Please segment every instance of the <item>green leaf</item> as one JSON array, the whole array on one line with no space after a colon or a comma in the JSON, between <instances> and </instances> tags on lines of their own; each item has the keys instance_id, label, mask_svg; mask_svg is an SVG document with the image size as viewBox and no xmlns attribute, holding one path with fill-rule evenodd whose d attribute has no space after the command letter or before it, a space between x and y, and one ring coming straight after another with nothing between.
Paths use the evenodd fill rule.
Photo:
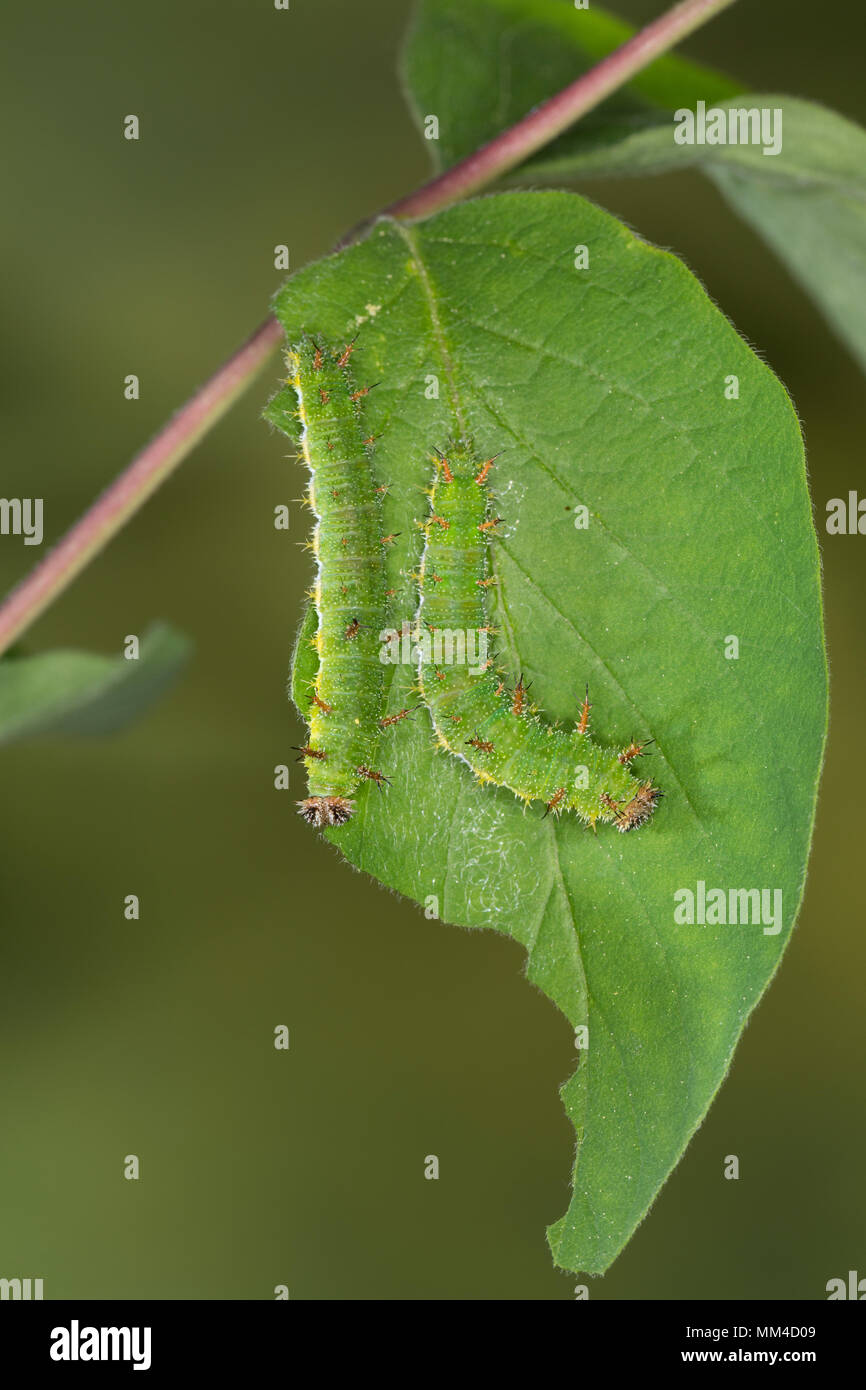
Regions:
<instances>
[{"instance_id":1,"label":"green leaf","mask_svg":"<svg viewBox=\"0 0 866 1390\"><path fill-rule=\"evenodd\" d=\"M630 38L636 29L596 6L578 11L566 0L430 0L421 0L409 30L401 67L410 106L421 129L428 113L439 117L439 138L428 142L435 167L445 168L465 157L581 75ZM580 128L605 128L612 119L634 120L649 107L672 109L693 105L699 98L716 103L737 94L741 85L714 71L672 54L657 59L586 119Z\"/></svg>"},{"instance_id":2,"label":"green leaf","mask_svg":"<svg viewBox=\"0 0 866 1390\"><path fill-rule=\"evenodd\" d=\"M263 412L263 416L269 423L278 427L289 436L291 442L298 452L300 448L301 427L296 415L296 403L294 391L284 384L268 402Z\"/></svg>"},{"instance_id":3,"label":"green leaf","mask_svg":"<svg viewBox=\"0 0 866 1390\"><path fill-rule=\"evenodd\" d=\"M298 274L282 289L275 307L291 339L305 328L331 342L356 335L355 379L380 383L368 399L370 428L383 434L373 460L378 481L387 484L385 525L400 537L389 553L394 625L413 616L431 450L462 428L485 455L503 451L496 465L497 509L510 525L495 550L501 654L514 677L523 671L547 716L571 722L588 680L596 735L607 741L655 737L652 777L666 795L651 824L627 836L524 810L507 791L480 786L465 765L435 749L425 710L384 733L379 762L393 786L361 790L354 820L328 835L354 864L449 922L499 930L526 946L529 976L576 1026L589 1025L589 1044L561 1095L578 1137L572 1202L549 1236L556 1262L568 1269L600 1273L629 1239L711 1102L748 1015L777 967L801 899L825 731L826 682L817 551L798 423L788 395L676 258L639 240L615 219L572 193L512 193L471 201L415 226L381 222L365 241ZM784 917L777 935L749 926L684 926L674 923L675 892L707 887L781 890ZM389 713L412 702L412 668L394 666L388 696ZM589 247L589 270L575 269L574 246ZM589 529L574 528L577 503L589 508Z\"/></svg>"},{"instance_id":4,"label":"green leaf","mask_svg":"<svg viewBox=\"0 0 866 1390\"><path fill-rule=\"evenodd\" d=\"M70 650L57 650L30 656L8 655L0 664L0 744L39 734L103 734L123 728L161 696L177 677L192 650L188 638L166 624L155 624L142 636L138 660Z\"/></svg>"},{"instance_id":5,"label":"green leaf","mask_svg":"<svg viewBox=\"0 0 866 1390\"><path fill-rule=\"evenodd\" d=\"M314 685L319 663L318 655L313 646L313 642L318 624L317 612L313 604L308 602L296 636L292 657L290 695L298 711L304 718L308 717L312 704L311 693Z\"/></svg>"},{"instance_id":6,"label":"green leaf","mask_svg":"<svg viewBox=\"0 0 866 1390\"><path fill-rule=\"evenodd\" d=\"M833 112L806 101L772 94L757 94L718 104L720 108L781 110L783 139L780 154L765 156L760 147L749 144L687 146L674 144L670 121L624 132L617 144L573 142L570 153L564 140L554 152L527 163L520 176L536 184L584 175L655 173L696 164L709 176L731 204L773 248L794 277L813 298L837 332L866 370L866 131Z\"/></svg>"},{"instance_id":7,"label":"green leaf","mask_svg":"<svg viewBox=\"0 0 866 1390\"><path fill-rule=\"evenodd\" d=\"M736 95L742 88L672 56L653 63L638 80L591 113L512 175L510 183L560 183L582 177L643 175L696 165L715 183L732 207L763 237L814 301L862 366L866 369L866 132L843 117L810 102L780 95ZM414 113L436 112L440 123L440 141L431 141L435 163L451 163L471 152L570 82L594 60L629 36L629 28L594 10L576 11L552 0L483 0L472 8L456 0L423 0L406 48L405 73ZM673 142L673 121L657 110L695 108L699 99L708 107L783 110L781 153L765 157L761 148L749 144L680 146ZM609 28L609 47L600 41Z\"/></svg>"}]
</instances>

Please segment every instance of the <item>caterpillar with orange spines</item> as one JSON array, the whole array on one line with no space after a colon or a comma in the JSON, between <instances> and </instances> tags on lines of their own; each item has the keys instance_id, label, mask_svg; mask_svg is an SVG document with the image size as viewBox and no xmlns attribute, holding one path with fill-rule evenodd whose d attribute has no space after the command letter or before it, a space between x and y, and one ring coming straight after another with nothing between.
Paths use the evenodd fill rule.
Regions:
<instances>
[{"instance_id":1,"label":"caterpillar with orange spines","mask_svg":"<svg viewBox=\"0 0 866 1390\"><path fill-rule=\"evenodd\" d=\"M493 459L479 461L466 441L457 441L442 455L436 454L420 572L416 632L439 635L439 642L418 642L418 686L429 710L439 745L468 764L480 781L507 788L526 803L541 802L554 817L570 810L586 824L611 823L622 833L633 830L650 819L662 792L649 780L637 780L631 768L646 746L632 738L624 748L598 745L589 730L589 697L583 699L574 728L568 731L547 723L533 706L522 674L510 692L494 666L469 638L492 630L488 604L491 539L502 520L492 510L489 482ZM472 647L471 659L453 660L454 652L461 650L465 653ZM473 737L456 737L459 729L472 729ZM441 634L450 634L450 650L444 642Z\"/></svg>"},{"instance_id":2,"label":"caterpillar with orange spines","mask_svg":"<svg viewBox=\"0 0 866 1390\"><path fill-rule=\"evenodd\" d=\"M354 343L336 349L307 337L287 350L286 358L301 426L301 451L310 474L307 500L315 518L311 544L317 567L312 596L319 622L313 641L320 662L311 695L308 743L299 750L307 772L308 794L297 806L306 823L316 827L345 825L355 811L354 793L362 785L373 781L380 791L389 781L377 767L385 672L379 653L379 636L386 602L384 548L394 539L383 534L381 492L375 488L369 454L374 442L362 430L360 402L369 388L356 388L349 365Z\"/></svg>"},{"instance_id":3,"label":"caterpillar with orange spines","mask_svg":"<svg viewBox=\"0 0 866 1390\"><path fill-rule=\"evenodd\" d=\"M507 788L526 803L541 801L548 816L570 811L589 824L608 822L624 833L650 820L661 793L650 781L637 780L632 767L647 745L632 736L623 748L602 747L590 733L588 690L571 732L547 724L531 702L530 686L521 674L511 689L486 655L487 636L496 632L487 607L493 583L489 552L503 520L491 507L490 476L496 458L479 461L468 444L459 440L445 455L437 454L420 571L416 632L429 640L418 644L419 688L440 745L472 768L479 780ZM311 545L318 565L312 597L318 626L313 639L319 666L311 688L308 741L297 750L307 770L308 794L297 806L307 823L321 828L345 825L355 810L354 793L372 781L380 794L392 781L377 765L380 735L412 714L408 707L388 715L384 707L385 668L380 644L387 618L385 551L397 538L383 533L382 498L388 488L376 485L369 456L375 439L363 433L360 402L369 388L356 389L349 366L354 344L334 349L307 337L287 353L304 458L310 473L308 502L316 518ZM466 638L479 639L486 656L474 664L466 658Z\"/></svg>"}]
</instances>

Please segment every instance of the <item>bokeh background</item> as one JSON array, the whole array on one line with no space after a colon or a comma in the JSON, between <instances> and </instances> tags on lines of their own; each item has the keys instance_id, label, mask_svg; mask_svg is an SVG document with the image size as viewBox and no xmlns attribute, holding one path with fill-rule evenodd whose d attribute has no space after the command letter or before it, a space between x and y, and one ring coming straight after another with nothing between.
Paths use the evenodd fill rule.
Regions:
<instances>
[{"instance_id":1,"label":"bokeh background","mask_svg":"<svg viewBox=\"0 0 866 1390\"><path fill-rule=\"evenodd\" d=\"M301 731L285 698L286 665L309 571L298 508L289 535L272 529L273 505L300 496L302 474L257 416L277 375L276 358L230 416L28 636L33 650L66 644L118 652L124 636L163 616L193 635L197 655L183 682L133 730L103 741L38 740L2 750L0 1276L44 1277L46 1297L269 1298L281 1283L298 1299L571 1299L575 1280L553 1270L543 1230L565 1210L573 1137L556 1092L574 1064L568 1025L522 977L522 950L502 937L444 926L349 869L305 828L271 778ZM151 0L146 5L13 3L2 84L7 154L2 286L3 496L44 496L48 542L57 538L144 440L262 317L279 280L272 247L287 242L295 267L327 250L343 230L427 176L426 152L406 113L394 64L409 8L404 0L293 0L286 14L266 0ZM593 1298L823 1298L827 1279L866 1266L862 838L865 539L825 535L825 500L863 484L864 381L792 279L696 174L583 185L581 189L654 241L677 250L789 387L803 420L824 564L832 688L831 735L804 911L779 976L746 1030L728 1080L678 1170ZM866 120L859 0L743 0L684 47L763 91L790 91ZM21 576L38 553L7 539L0 546L2 588ZM619 0L621 14L642 21L661 11L660 0ZM143 123L138 144L121 139L122 116L134 111ZM740 1155L741 1181L722 1181L723 1155ZM141 375L141 400L122 399L126 373ZM140 894L141 920L124 920L123 897ZM140 1181L123 1180L125 1154L140 1155ZM290 1026L290 1053L273 1050L273 1028ZM441 1157L440 1181L423 1180L425 1154Z\"/></svg>"}]
</instances>

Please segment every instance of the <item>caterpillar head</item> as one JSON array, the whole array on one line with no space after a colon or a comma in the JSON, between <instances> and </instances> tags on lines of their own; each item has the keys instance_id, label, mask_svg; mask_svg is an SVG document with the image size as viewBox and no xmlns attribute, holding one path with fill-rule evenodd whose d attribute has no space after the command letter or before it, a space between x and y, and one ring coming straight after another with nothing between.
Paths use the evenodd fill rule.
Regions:
<instances>
[{"instance_id":1,"label":"caterpillar head","mask_svg":"<svg viewBox=\"0 0 866 1390\"><path fill-rule=\"evenodd\" d=\"M473 477L478 473L479 465L475 451L470 440L460 437L450 438L444 451L434 448L432 452L433 459L437 466L439 480L447 484L452 482L455 477Z\"/></svg>"},{"instance_id":2,"label":"caterpillar head","mask_svg":"<svg viewBox=\"0 0 866 1390\"><path fill-rule=\"evenodd\" d=\"M308 824L316 828L328 826L340 826L346 823L354 813L354 803L342 796L316 796L298 802L298 812Z\"/></svg>"},{"instance_id":3,"label":"caterpillar head","mask_svg":"<svg viewBox=\"0 0 866 1390\"><path fill-rule=\"evenodd\" d=\"M615 823L620 832L625 833L647 822L651 817L662 792L650 782L641 783L633 798L624 805L618 805Z\"/></svg>"}]
</instances>

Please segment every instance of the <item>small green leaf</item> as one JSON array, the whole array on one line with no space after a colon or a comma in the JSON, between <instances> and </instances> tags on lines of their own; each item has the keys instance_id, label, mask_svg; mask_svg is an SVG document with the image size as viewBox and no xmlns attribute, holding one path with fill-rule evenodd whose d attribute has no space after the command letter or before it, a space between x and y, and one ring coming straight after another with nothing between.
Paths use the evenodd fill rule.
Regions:
<instances>
[{"instance_id":1,"label":"small green leaf","mask_svg":"<svg viewBox=\"0 0 866 1390\"><path fill-rule=\"evenodd\" d=\"M128 660L121 655L111 657L72 650L57 650L35 655L10 655L0 663L0 744L39 734L103 734L123 728L156 701L177 677L188 658L192 645L184 635L165 624L154 624L142 637L138 659Z\"/></svg>"},{"instance_id":2,"label":"small green leaf","mask_svg":"<svg viewBox=\"0 0 866 1390\"><path fill-rule=\"evenodd\" d=\"M279 428L285 434L289 425L294 425L294 431L291 437L291 441L299 450L301 435L301 428L300 423L296 418L296 398L293 389L283 384L266 405L262 413L268 423Z\"/></svg>"},{"instance_id":3,"label":"small green leaf","mask_svg":"<svg viewBox=\"0 0 866 1390\"><path fill-rule=\"evenodd\" d=\"M446 921L505 932L526 946L529 976L589 1038L562 1096L578 1138L569 1213L549 1231L556 1262L568 1269L603 1272L626 1242L708 1109L748 1016L779 963L801 900L825 732L826 682L817 548L797 418L783 386L743 342L680 261L638 239L613 218L572 193L502 194L471 201L414 226L381 221L366 240L295 275L275 304L290 339L305 328L332 342L355 336L355 378L379 383L366 404L371 431L382 435L373 457L388 533L400 533L388 556L394 627L413 617L431 451L462 430L496 462L497 508L509 525L494 549L501 654L514 680L522 671L548 716L572 722L587 680L599 739L656 738L650 772L666 795L651 824L627 836L524 810L506 790L480 786L465 765L436 749L425 710L385 731L379 761L392 786L360 790L356 817L328 836L354 864ZM674 920L677 891L778 889L783 909L777 924L685 926ZM391 666L387 713L414 702L415 671ZM576 504L589 508L589 528L574 526ZM575 246L589 248L589 269L576 268Z\"/></svg>"},{"instance_id":4,"label":"small green leaf","mask_svg":"<svg viewBox=\"0 0 866 1390\"><path fill-rule=\"evenodd\" d=\"M866 369L866 132L844 117L807 101L771 94L736 95L742 88L672 56L653 63L638 80L599 107L510 176L511 184L561 183L582 177L645 175L696 165L715 183L733 208L763 237L814 301L862 366ZM413 111L437 113L441 139L429 142L437 165L463 157L562 88L604 52L628 37L628 27L594 10L576 11L552 0L484 0L470 8L457 0L423 0L407 45L405 71ZM676 145L673 119L660 116L657 108L694 109L700 100L708 107L782 111L782 149L772 156L750 143Z\"/></svg>"},{"instance_id":5,"label":"small green leaf","mask_svg":"<svg viewBox=\"0 0 866 1390\"><path fill-rule=\"evenodd\" d=\"M313 644L318 624L317 612L314 605L310 601L306 608L296 636L291 665L291 697L299 713L307 719L312 703L311 697L319 664L319 658Z\"/></svg>"},{"instance_id":6,"label":"small green leaf","mask_svg":"<svg viewBox=\"0 0 866 1390\"><path fill-rule=\"evenodd\" d=\"M421 129L428 113L439 117L439 138L428 140L431 157L437 169L450 166L518 120L624 43L636 32L635 28L596 6L578 11L566 0L440 0L420 0L407 37L401 66L410 106ZM659 57L580 124L582 130L597 126L605 131L610 121L633 121L652 108L692 107L699 98L713 103L735 96L743 87L716 71L673 55Z\"/></svg>"}]
</instances>

